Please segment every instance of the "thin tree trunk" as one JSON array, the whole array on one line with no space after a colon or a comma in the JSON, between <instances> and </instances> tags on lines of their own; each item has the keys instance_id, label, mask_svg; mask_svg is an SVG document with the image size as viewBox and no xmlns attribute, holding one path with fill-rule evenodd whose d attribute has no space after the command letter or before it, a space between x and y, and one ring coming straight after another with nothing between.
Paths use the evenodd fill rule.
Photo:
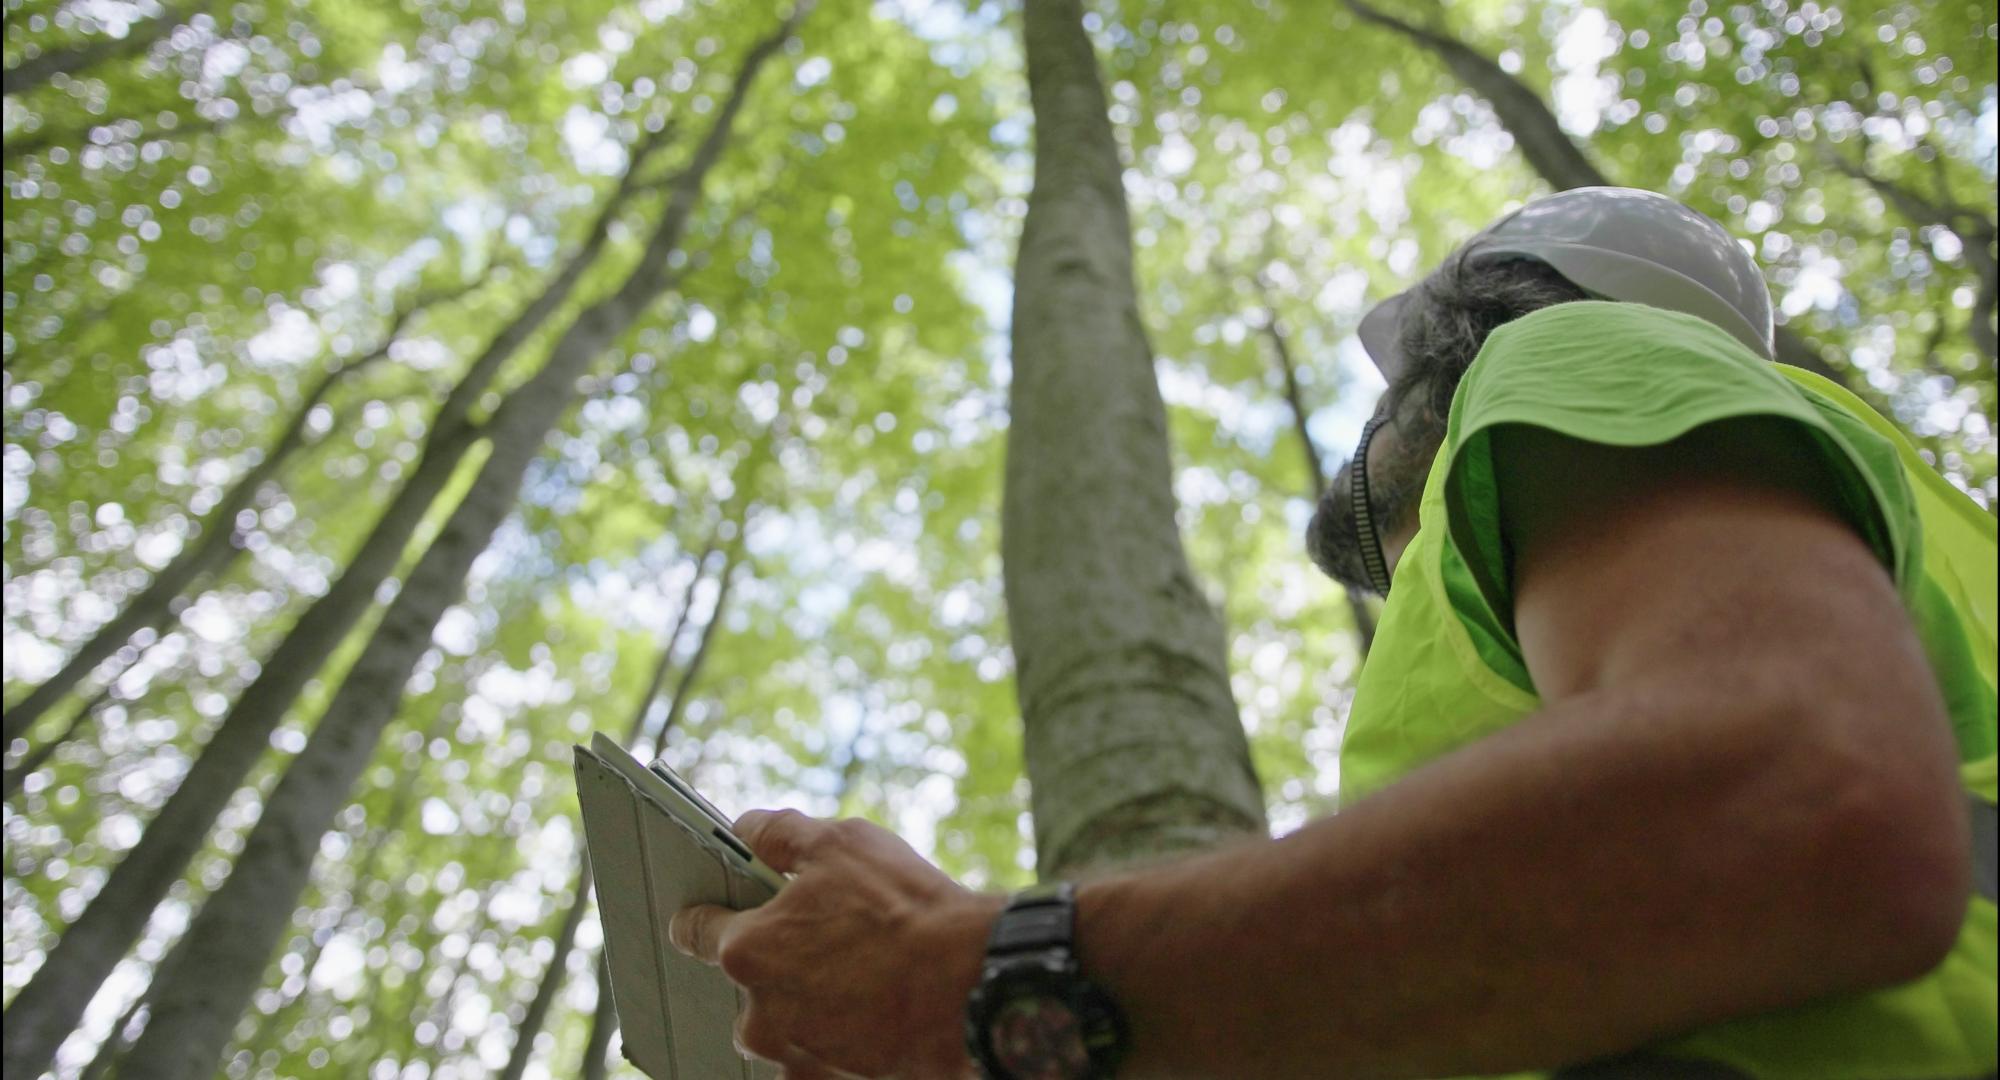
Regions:
<instances>
[{"instance_id":1,"label":"thin tree trunk","mask_svg":"<svg viewBox=\"0 0 2000 1080\"><path fill-rule=\"evenodd\" d=\"M13 769L7 771L0 783L0 798L10 799L23 787L26 778L42 766L57 750L75 737L89 718L108 701L115 685L115 681L107 681L97 694L81 706L61 733L28 753Z\"/></svg>"},{"instance_id":2,"label":"thin tree trunk","mask_svg":"<svg viewBox=\"0 0 2000 1080\"><path fill-rule=\"evenodd\" d=\"M334 363L307 392L268 450L231 486L200 527L197 540L183 547L127 605L79 647L58 671L5 711L4 721L0 721L0 742L11 742L140 630L159 627L173 612L174 602L199 580L219 574L243 552L236 518L296 452L308 445L307 426L311 415L342 381L384 359L411 320L430 305L453 301L483 283L483 276L454 289L421 298L397 310L379 344L351 363Z\"/></svg>"},{"instance_id":3,"label":"thin tree trunk","mask_svg":"<svg viewBox=\"0 0 2000 1080\"><path fill-rule=\"evenodd\" d=\"M124 1034L145 1001L145 995L141 994L132 1001L114 1024L104 1041L99 1046L91 1061L80 1075L79 1080L100 1080L122 1057L129 1048L130 1042Z\"/></svg>"},{"instance_id":4,"label":"thin tree trunk","mask_svg":"<svg viewBox=\"0 0 2000 1080\"><path fill-rule=\"evenodd\" d=\"M492 449L468 492L419 561L330 703L323 720L276 785L230 876L198 913L176 948L187 962L166 967L170 983L159 990L153 1016L123 1072L128 1080L191 1080L211 1073L304 884L321 836L372 755L382 730L400 703L404 682L429 643L438 617L462 594L468 569L514 506L525 471L576 394L578 381L592 361L626 332L673 282L668 259L679 246L708 174L720 158L756 73L790 36L797 15L752 49L701 145L674 184L662 218L631 273L612 295L581 313L556 342L547 365L506 399L486 425Z\"/></svg>"},{"instance_id":5,"label":"thin tree trunk","mask_svg":"<svg viewBox=\"0 0 2000 1080\"><path fill-rule=\"evenodd\" d=\"M7 69L0 76L0 93L11 95L27 93L47 84L57 75L76 76L100 64L142 53L210 5L204 0L167 11L158 17L133 25L122 39L97 34L89 40L66 48L50 50Z\"/></svg>"},{"instance_id":6,"label":"thin tree trunk","mask_svg":"<svg viewBox=\"0 0 2000 1080\"><path fill-rule=\"evenodd\" d=\"M436 1028L436 1034L428 1047L421 1051L422 1059L426 1064L423 1075L430 1076L437 1074L437 1066L443 1057L445 1036L449 1033L460 982L466 977L474 947L492 924L491 902L501 883L495 882L481 890L478 910L467 933L467 950L452 964L450 980L433 1005L427 1020ZM156 1029L149 1024L146 1035ZM145 1033L138 1046L144 1046Z\"/></svg>"},{"instance_id":7,"label":"thin tree trunk","mask_svg":"<svg viewBox=\"0 0 2000 1080\"><path fill-rule=\"evenodd\" d=\"M1319 449L1309 430L1308 420L1310 412L1305 405L1286 331L1268 295L1264 299L1264 317L1261 326L1280 368L1285 395L1306 464L1311 485L1311 498L1316 506L1325 493L1327 482ZM1368 606L1363 591L1348 585L1345 594L1364 658L1372 648L1376 630L1375 618Z\"/></svg>"},{"instance_id":8,"label":"thin tree trunk","mask_svg":"<svg viewBox=\"0 0 2000 1080\"><path fill-rule=\"evenodd\" d=\"M554 953L534 999L517 1028L515 1043L501 1075L504 1080L520 1080L533 1055L533 1046L566 975L566 959L573 946L575 935L588 906L593 882L587 849L580 857L573 900L556 936ZM669 633L651 677L630 718L622 745L631 746L641 737L652 704L672 666L672 658L691 611L696 588L703 579L703 569L715 545L712 537L706 549L696 558L693 575L682 598L680 611ZM734 555L723 565L716 602L702 632L696 653L676 687L673 700L669 704L668 717L648 754L656 757L658 748L698 673L714 628L722 615Z\"/></svg>"},{"instance_id":9,"label":"thin tree trunk","mask_svg":"<svg viewBox=\"0 0 2000 1080\"><path fill-rule=\"evenodd\" d=\"M404 818L419 787L416 776L405 776L397 785L389 806L379 822L365 829L357 842L366 846L361 861L353 874L347 891L348 899L322 933L310 933L300 970L302 982L299 992L287 996L271 1010L245 1045L252 1050L270 1043L290 1010L309 993L311 975L329 943L347 927L354 913L363 906L359 893L373 877L390 836ZM425 732L423 741L426 746L442 729L445 713L440 711Z\"/></svg>"},{"instance_id":10,"label":"thin tree trunk","mask_svg":"<svg viewBox=\"0 0 2000 1080\"><path fill-rule=\"evenodd\" d=\"M672 669L674 657L683 634L691 619L696 590L704 578L707 564L717 547L717 537L712 533L694 563L694 572L683 591L676 619L665 638L659 658L629 722L622 745L629 747L635 745L644 734L646 717ZM653 754L657 754L658 739L655 739Z\"/></svg>"},{"instance_id":11,"label":"thin tree trunk","mask_svg":"<svg viewBox=\"0 0 2000 1080\"><path fill-rule=\"evenodd\" d=\"M1538 94L1491 59L1454 38L1386 13L1361 0L1347 0L1349 8L1364 20L1394 30L1439 57L1467 88L1486 99L1536 172L1555 189L1614 185L1562 128L1555 115ZM1809 341L1785 326L1775 328L1775 352L1777 361L1809 370L1845 386L1845 379Z\"/></svg>"},{"instance_id":12,"label":"thin tree trunk","mask_svg":"<svg viewBox=\"0 0 2000 1080\"><path fill-rule=\"evenodd\" d=\"M692 688L701 673L725 611L731 585L743 542L740 531L717 575L717 594L709 617L705 622L694 653L682 671L669 699L667 712L647 751L656 757L664 746L667 735L683 714L690 698Z\"/></svg>"},{"instance_id":13,"label":"thin tree trunk","mask_svg":"<svg viewBox=\"0 0 2000 1080\"><path fill-rule=\"evenodd\" d=\"M377 591L402 559L409 540L481 431L470 424L470 411L508 359L559 309L607 242L609 226L637 184L637 171L658 140L647 140L635 150L630 167L577 251L551 282L486 348L446 397L433 421L418 465L331 589L313 603L262 665L256 679L241 694L163 808L5 1011L0 1061L6 1073L32 1075L45 1068L105 978L141 934L152 911L198 852L217 816L269 746L269 736L315 674L372 605Z\"/></svg>"},{"instance_id":14,"label":"thin tree trunk","mask_svg":"<svg viewBox=\"0 0 2000 1080\"><path fill-rule=\"evenodd\" d=\"M407 993L398 992L400 1010L392 1014L384 1003L388 993L383 986L389 965L374 965L363 973L363 988L356 1000L364 1004L366 1012L356 1028L356 1039L340 1047L336 1064L355 1076L366 1072L366 1064L383 1056L384 1034L393 1031L408 1032L415 1002L422 997L421 972L406 980ZM409 911L412 899L406 890L396 889L391 892L383 913L384 936L382 940L385 948ZM419 934L414 929L406 941L413 949ZM424 956L435 942L426 942L420 951ZM401 1052L408 1053L407 1043Z\"/></svg>"},{"instance_id":15,"label":"thin tree trunk","mask_svg":"<svg viewBox=\"0 0 2000 1080\"><path fill-rule=\"evenodd\" d=\"M533 1056L535 1043L567 973L567 959L588 905L592 882L588 850L581 856L574 898L561 923L554 941L554 950L550 963L541 980L536 994L516 1031L516 1040L507 1062L500 1075L503 1080L520 1080Z\"/></svg>"},{"instance_id":16,"label":"thin tree trunk","mask_svg":"<svg viewBox=\"0 0 2000 1080\"><path fill-rule=\"evenodd\" d=\"M585 1049L578 1071L581 1080L605 1080L607 1075L610 1040L617 1029L617 1017L610 981L608 962L604 952L600 947L596 966L597 972L598 996Z\"/></svg>"},{"instance_id":17,"label":"thin tree trunk","mask_svg":"<svg viewBox=\"0 0 2000 1080\"><path fill-rule=\"evenodd\" d=\"M1007 465L1003 509L1003 561L1041 876L1070 875L1083 867L1192 849L1265 827L1261 794L1229 685L1223 628L1189 569L1177 530L1165 412L1137 305L1120 163L1092 45L1082 26L1080 0L1026 0L1025 52L1036 127L1034 184L1016 266Z\"/></svg>"}]
</instances>

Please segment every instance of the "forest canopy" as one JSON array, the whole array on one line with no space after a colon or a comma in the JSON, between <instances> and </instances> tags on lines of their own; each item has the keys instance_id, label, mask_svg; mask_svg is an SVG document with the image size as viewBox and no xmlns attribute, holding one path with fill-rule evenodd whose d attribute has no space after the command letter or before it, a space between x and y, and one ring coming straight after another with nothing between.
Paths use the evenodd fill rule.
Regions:
<instances>
[{"instance_id":1,"label":"forest canopy","mask_svg":"<svg viewBox=\"0 0 2000 1080\"><path fill-rule=\"evenodd\" d=\"M599 729L664 757L730 811L779 806L880 821L968 886L1023 886L1037 867L1000 548L1014 270L1036 150L1016 5L985 0L577 0L5 0L3 373L4 377L5 975L10 1063L92 1078L128 1064L155 1016L216 1013L168 958L193 927L268 921L274 943L227 954L255 994L219 1015L228 1077L626 1076L597 966L603 939L584 881L569 746ZM1996 14L1992 1L1477 0L1399 5L1307 0L1113 0L1085 5L1124 175L1139 300L1172 442L1172 503L1194 577L1226 633L1227 678L1274 833L1336 807L1340 732L1373 615L1306 560L1305 521L1383 388L1354 336L1359 318L1497 216L1548 190L1608 183L1664 191L1726 224L1764 266L1780 324L1779 359L1825 371L1904 427L1935 470L1991 513L2000 499L1996 446ZM250 840L261 819L297 846Z\"/></svg>"}]
</instances>

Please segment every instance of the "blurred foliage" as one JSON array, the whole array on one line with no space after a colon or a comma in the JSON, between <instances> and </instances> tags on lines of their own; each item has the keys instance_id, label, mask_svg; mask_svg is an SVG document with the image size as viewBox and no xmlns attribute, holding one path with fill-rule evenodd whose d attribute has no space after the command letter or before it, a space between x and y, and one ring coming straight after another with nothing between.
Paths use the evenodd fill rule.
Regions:
<instances>
[{"instance_id":1,"label":"blurred foliage","mask_svg":"<svg viewBox=\"0 0 2000 1080\"><path fill-rule=\"evenodd\" d=\"M994 0L825 0L750 106L691 232L683 287L613 349L528 477L518 512L477 566L321 860L228 1067L230 1076L475 1076L503 1063L574 885L575 823L566 744L627 723L664 648L685 666L716 600L710 542L745 546L716 637L664 751L730 810L774 804L883 820L970 884L1023 883L1029 833L997 554L1008 264L1025 204L1032 127L1010 11ZM666 158L680 157L771 9L756 0L234 1L186 9L158 0L6 0L5 65L182 20L149 45L6 97L4 108L5 671L9 701L47 674L178 549L327 366L376 347L400 301L479 280L407 325L384 362L343 383L312 423L313 441L236 521L247 556L201 588L157 641L144 634L104 671L112 694L5 808L5 991L11 995L172 788L228 701L310 598L323 592L414 459L434 404L495 329L544 287L645 129L686 117ZM1177 486L1190 553L1231 628L1235 686L1277 824L1287 829L1332 806L1340 726L1359 657L1344 599L1299 554L1311 492L1265 326L1275 316L1291 347L1325 467L1349 449L1380 385L1351 337L1366 303L1402 288L1470 231L1543 188L1486 106L1416 45L1312 0L1126 0L1092 8L1133 206L1142 295L1176 439ZM1942 473L1989 507L1995 503L1994 364L1975 349L1976 242L1884 195L1892 188L1993 215L1996 16L1986 4L1471 0L1409 12L1492 57L1544 96L1609 175L1684 197L1756 245L1782 315L1913 431ZM62 1054L64 1076L80 1072L203 895L222 878L283 758L295 752L370 628L361 626L273 739L273 753ZM575 1074L595 1003L595 919L587 921L530 1076ZM633 212L560 317L500 380L504 390L538 365L555 330L623 276L646 226ZM60 732L84 694L9 749L9 765ZM694 597L690 632L668 643L683 595Z\"/></svg>"}]
</instances>

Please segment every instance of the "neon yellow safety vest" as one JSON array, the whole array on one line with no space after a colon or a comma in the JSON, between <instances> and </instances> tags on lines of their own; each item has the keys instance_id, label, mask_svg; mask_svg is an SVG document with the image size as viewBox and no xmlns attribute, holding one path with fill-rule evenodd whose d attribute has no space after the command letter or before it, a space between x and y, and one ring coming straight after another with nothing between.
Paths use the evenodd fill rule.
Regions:
<instances>
[{"instance_id":1,"label":"neon yellow safety vest","mask_svg":"<svg viewBox=\"0 0 2000 1080\"><path fill-rule=\"evenodd\" d=\"M1559 1079L1640 1076L1777 1080L1975 1080L1996 1070L1995 746L1996 734L1996 532L1994 519L1932 470L1894 427L1849 392L1812 373L1763 361L1723 332L1696 318L1632 304L1581 302L1544 309L1496 330L1456 390L1446 438L1421 497L1419 530L1402 557L1349 715L1341 755L1342 803L1365 798L1423 763L1510 725L1541 705L1513 636L1504 553L1498 542L1497 490L1488 434L1496 423L1533 423L1585 441L1624 446L1659 445L1704 424L1738 416L1780 416L1796 422L1839 476L1848 516L1891 571L1944 692L1961 756L1960 778L1973 815L1976 892L1954 947L1938 967L1913 982L1714 1025L1601 1066L1562 1070Z\"/></svg>"}]
</instances>

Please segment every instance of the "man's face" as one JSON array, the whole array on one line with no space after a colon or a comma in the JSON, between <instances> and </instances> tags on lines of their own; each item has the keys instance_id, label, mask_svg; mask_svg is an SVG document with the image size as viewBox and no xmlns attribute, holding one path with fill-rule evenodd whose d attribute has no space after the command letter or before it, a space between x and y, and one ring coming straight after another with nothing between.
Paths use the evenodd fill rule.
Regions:
<instances>
[{"instance_id":1,"label":"man's face","mask_svg":"<svg viewBox=\"0 0 2000 1080\"><path fill-rule=\"evenodd\" d=\"M1417 528L1417 507L1431 462L1441 441L1441 434L1418 430L1426 426L1416 415L1421 411L1414 406L1403 409L1401 419L1381 424L1368 445L1367 464L1371 507L1385 555L1391 566ZM1315 562L1332 578L1350 587L1372 592L1362 555L1362 527L1352 510L1353 470L1362 464L1352 459L1337 471L1320 501L1308 533L1308 548ZM1377 410L1378 417L1386 411L1386 400Z\"/></svg>"}]
</instances>

